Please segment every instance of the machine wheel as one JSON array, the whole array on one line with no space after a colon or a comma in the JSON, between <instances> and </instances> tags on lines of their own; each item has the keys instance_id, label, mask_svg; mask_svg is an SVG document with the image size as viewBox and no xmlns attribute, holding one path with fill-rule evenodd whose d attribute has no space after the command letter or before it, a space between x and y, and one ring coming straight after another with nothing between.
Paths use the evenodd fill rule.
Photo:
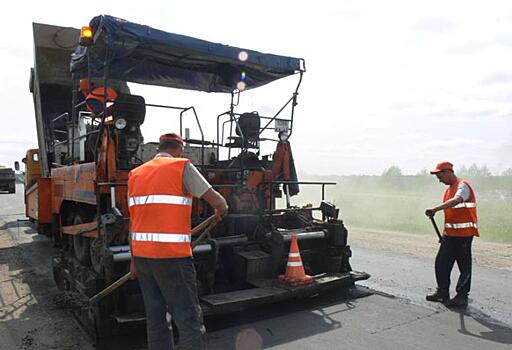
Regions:
<instances>
[{"instance_id":1,"label":"machine wheel","mask_svg":"<svg viewBox=\"0 0 512 350\"><path fill-rule=\"evenodd\" d=\"M91 266L90 243L90 238L77 235L73 235L73 250L75 256L82 265L87 266ZM73 225L81 224L84 222L81 216L77 214L73 220Z\"/></svg>"},{"instance_id":2,"label":"machine wheel","mask_svg":"<svg viewBox=\"0 0 512 350\"><path fill-rule=\"evenodd\" d=\"M101 344L102 340L103 339L116 334L118 331L117 325L114 319L107 316L105 308L99 305L95 305L86 309L88 311L81 311L87 314L83 315L87 318L87 323L90 328L91 334L94 338L97 344Z\"/></svg>"},{"instance_id":3,"label":"machine wheel","mask_svg":"<svg viewBox=\"0 0 512 350\"><path fill-rule=\"evenodd\" d=\"M91 239L90 244L90 252L91 262L92 266L96 273L97 273L101 276L104 276L104 269L102 255L103 240L97 238L95 239Z\"/></svg>"}]
</instances>

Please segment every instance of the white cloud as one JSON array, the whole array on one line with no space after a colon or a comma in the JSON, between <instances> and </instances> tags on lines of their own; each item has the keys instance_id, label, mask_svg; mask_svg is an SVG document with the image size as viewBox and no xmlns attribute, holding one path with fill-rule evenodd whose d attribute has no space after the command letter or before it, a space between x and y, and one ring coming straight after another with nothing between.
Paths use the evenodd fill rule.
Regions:
<instances>
[{"instance_id":1,"label":"white cloud","mask_svg":"<svg viewBox=\"0 0 512 350\"><path fill-rule=\"evenodd\" d=\"M506 72L499 72L493 73L483 79L480 83L483 85L505 84L512 84L512 72L508 71L504 71Z\"/></svg>"},{"instance_id":2,"label":"white cloud","mask_svg":"<svg viewBox=\"0 0 512 350\"><path fill-rule=\"evenodd\" d=\"M500 148L512 136L512 96L509 88L512 36L512 4L508 1L478 2L456 1L328 1L298 5L291 1L262 1L257 6L231 1L203 2L173 2L148 0L142 8L139 3L112 1L101 5L102 12L169 31L256 50L306 58L307 70L300 91L291 142L298 165L308 173L379 173L394 163L411 174L430 166L444 156L466 164L477 162L493 167L512 167L512 157ZM10 164L36 143L32 98L28 91L28 75L32 62L32 21L78 27L101 11L90 5L78 12L69 7L68 1L25 3L11 2L13 16L4 18L0 25L1 32L14 34L0 36L0 53L2 57L0 95L3 108L0 138L0 164ZM198 94L135 85L133 92L144 95L148 102L176 105L196 105L208 140L214 137L216 116L229 108L229 95ZM274 112L291 96L295 82L290 79L244 94L241 109ZM159 134L176 127L176 118L151 108L143 128L147 141L155 140Z\"/></svg>"},{"instance_id":3,"label":"white cloud","mask_svg":"<svg viewBox=\"0 0 512 350\"><path fill-rule=\"evenodd\" d=\"M455 138L457 139L441 140L433 140L426 143L425 146L426 149L433 148L449 149L451 148L458 147L473 146L477 146L483 142L481 141L472 139L462 138Z\"/></svg>"},{"instance_id":4,"label":"white cloud","mask_svg":"<svg viewBox=\"0 0 512 350\"><path fill-rule=\"evenodd\" d=\"M420 19L414 26L415 31L416 30L438 35L445 35L450 32L451 32L456 28L456 24L452 21L441 17L429 17Z\"/></svg>"}]
</instances>

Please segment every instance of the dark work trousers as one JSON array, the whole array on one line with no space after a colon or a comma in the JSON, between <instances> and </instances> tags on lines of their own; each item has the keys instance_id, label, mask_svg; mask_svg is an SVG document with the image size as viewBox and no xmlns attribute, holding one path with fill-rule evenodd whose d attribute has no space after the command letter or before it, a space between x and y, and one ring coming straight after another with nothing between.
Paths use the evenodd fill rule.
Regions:
<instances>
[{"instance_id":1,"label":"dark work trousers","mask_svg":"<svg viewBox=\"0 0 512 350\"><path fill-rule=\"evenodd\" d=\"M148 347L149 350L167 350L171 349L188 350L205 349L205 330L202 313L199 303L197 292L196 272L191 258L165 259L155 259L135 257L134 261L137 271L138 279L142 292L146 311ZM171 320L175 323L178 333L178 342L174 347Z\"/></svg>"},{"instance_id":2,"label":"dark work trousers","mask_svg":"<svg viewBox=\"0 0 512 350\"><path fill-rule=\"evenodd\" d=\"M471 283L472 263L472 259L471 248L473 237L457 237L444 235L443 239L436 257L435 264L435 268L436 278L439 290L448 294L450 285L450 276L455 262L457 262L460 274L456 288L457 294L466 298L470 290Z\"/></svg>"}]
</instances>

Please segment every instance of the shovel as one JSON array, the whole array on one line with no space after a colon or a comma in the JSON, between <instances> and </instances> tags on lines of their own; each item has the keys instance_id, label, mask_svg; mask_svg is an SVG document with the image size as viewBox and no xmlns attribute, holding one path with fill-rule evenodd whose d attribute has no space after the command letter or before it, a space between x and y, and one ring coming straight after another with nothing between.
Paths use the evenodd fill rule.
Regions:
<instances>
[{"instance_id":1,"label":"shovel","mask_svg":"<svg viewBox=\"0 0 512 350\"><path fill-rule=\"evenodd\" d=\"M443 237L442 239L442 235L441 235L436 223L433 217L429 217L435 230L437 235L439 239L439 243L442 243Z\"/></svg>"},{"instance_id":2,"label":"shovel","mask_svg":"<svg viewBox=\"0 0 512 350\"><path fill-rule=\"evenodd\" d=\"M111 293L131 279L131 272L128 272L109 286L104 289L92 297L88 300L88 304L92 305L96 303L103 298ZM216 225L218 221L215 215L212 215L205 220L201 223L192 229L191 235L195 235L200 232L204 229L204 231L192 244L192 248L194 247L205 238L210 230Z\"/></svg>"}]
</instances>

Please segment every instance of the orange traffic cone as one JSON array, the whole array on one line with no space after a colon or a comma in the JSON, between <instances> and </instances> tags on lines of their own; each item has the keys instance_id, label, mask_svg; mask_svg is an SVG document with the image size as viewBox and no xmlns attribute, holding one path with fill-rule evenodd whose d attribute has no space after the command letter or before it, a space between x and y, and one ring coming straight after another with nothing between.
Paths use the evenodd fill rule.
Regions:
<instances>
[{"instance_id":1,"label":"orange traffic cone","mask_svg":"<svg viewBox=\"0 0 512 350\"><path fill-rule=\"evenodd\" d=\"M305 274L304 268L302 262L298 245L297 240L296 234L292 234L291 242L286 271L284 275L279 276L279 281L285 284L292 286L296 286L311 283L314 279L310 276Z\"/></svg>"}]
</instances>

